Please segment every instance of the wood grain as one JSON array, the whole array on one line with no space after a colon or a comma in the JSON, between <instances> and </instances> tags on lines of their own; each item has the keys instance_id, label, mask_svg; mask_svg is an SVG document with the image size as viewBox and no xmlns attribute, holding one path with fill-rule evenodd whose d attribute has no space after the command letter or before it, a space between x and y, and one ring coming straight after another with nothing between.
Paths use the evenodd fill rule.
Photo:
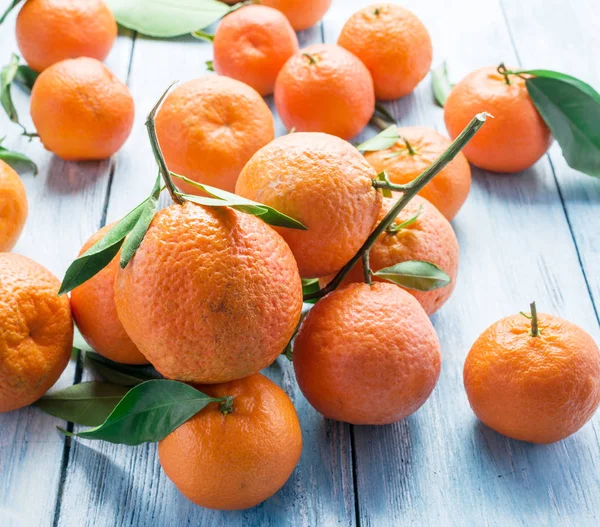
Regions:
<instances>
[{"instance_id":1,"label":"wood grain","mask_svg":"<svg viewBox=\"0 0 600 527\"><path fill-rule=\"evenodd\" d=\"M4 146L26 153L39 165L39 174L35 177L29 172L23 172L22 179L26 187L29 206L29 215L24 231L14 251L25 255L44 265L60 278L87 238L98 229L103 218L110 178L115 161L108 160L85 163L64 162L45 150L37 139L30 142L19 136L20 129L8 120L4 112L0 112L0 137L7 136ZM65 427L66 423L49 416L34 408L28 408L0 415L0 524L19 526L52 525L61 478L66 467L63 463L65 437L56 430L55 425ZM131 51L131 35L126 31L122 32L106 62L120 78L126 79ZM14 36L14 13L0 27L0 64L7 64L13 51L19 53ZM34 129L28 114L29 97L20 88L13 88L13 96L22 121L29 130ZM75 364L72 360L54 389L72 384L76 373Z\"/></svg>"}]
</instances>

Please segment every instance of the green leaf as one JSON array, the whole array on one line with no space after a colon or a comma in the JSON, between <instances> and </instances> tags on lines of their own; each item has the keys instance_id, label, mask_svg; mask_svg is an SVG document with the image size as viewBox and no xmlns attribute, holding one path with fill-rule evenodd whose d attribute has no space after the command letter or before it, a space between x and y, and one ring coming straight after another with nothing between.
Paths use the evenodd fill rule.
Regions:
<instances>
[{"instance_id":1,"label":"green leaf","mask_svg":"<svg viewBox=\"0 0 600 527\"><path fill-rule=\"evenodd\" d=\"M12 100L11 87L17 73L19 64L19 56L13 53L11 56L11 62L0 71L0 103L11 121L15 123L19 123L18 114L16 109Z\"/></svg>"},{"instance_id":2,"label":"green leaf","mask_svg":"<svg viewBox=\"0 0 600 527\"><path fill-rule=\"evenodd\" d=\"M161 190L161 177L159 173L150 196L143 204L138 220L123 244L120 259L120 264L121 268L125 268L139 247L151 223L158 208L158 201Z\"/></svg>"},{"instance_id":3,"label":"green leaf","mask_svg":"<svg viewBox=\"0 0 600 527\"><path fill-rule=\"evenodd\" d=\"M4 161L8 164L12 166L17 166L21 164L28 165L32 169L34 176L38 174L38 168L34 161L24 154L9 150L1 145L5 137L0 140L0 160Z\"/></svg>"},{"instance_id":4,"label":"green leaf","mask_svg":"<svg viewBox=\"0 0 600 527\"><path fill-rule=\"evenodd\" d=\"M17 72L14 80L20 85L28 91L31 92L33 86L39 75L39 73L35 71L26 65L18 65Z\"/></svg>"},{"instance_id":5,"label":"green leaf","mask_svg":"<svg viewBox=\"0 0 600 527\"><path fill-rule=\"evenodd\" d=\"M2 15L0 17L0 24L2 24L8 15L21 1L22 0L13 0L9 5Z\"/></svg>"},{"instance_id":6,"label":"green leaf","mask_svg":"<svg viewBox=\"0 0 600 527\"><path fill-rule=\"evenodd\" d=\"M231 8L224 3L214 0L154 0L150 2L146 0L106 0L119 24L149 36L167 38L187 34L210 25L228 13Z\"/></svg>"},{"instance_id":7,"label":"green leaf","mask_svg":"<svg viewBox=\"0 0 600 527\"><path fill-rule=\"evenodd\" d=\"M423 206L421 205L416 213L410 218L399 224L393 224L387 229L387 233L394 234L407 227L415 223L423 211Z\"/></svg>"},{"instance_id":8,"label":"green leaf","mask_svg":"<svg viewBox=\"0 0 600 527\"><path fill-rule=\"evenodd\" d=\"M221 207L224 206L230 207L241 212L258 216L269 225L304 230L308 229L300 222L284 214L269 206L255 202L238 195L213 187L199 183L188 178L174 173L170 173L175 177L207 193L212 197L199 196L184 194L180 194L184 199L200 205Z\"/></svg>"},{"instance_id":9,"label":"green leaf","mask_svg":"<svg viewBox=\"0 0 600 527\"><path fill-rule=\"evenodd\" d=\"M526 70L518 73L528 73L534 76L525 80L528 92L533 102L559 144L567 163L573 168L594 177L600 177L600 94L587 84L571 76L548 70Z\"/></svg>"},{"instance_id":10,"label":"green leaf","mask_svg":"<svg viewBox=\"0 0 600 527\"><path fill-rule=\"evenodd\" d=\"M319 279L317 278L313 278L309 279L302 279L302 287L303 295L305 295L316 292L320 289L319 283Z\"/></svg>"},{"instance_id":11,"label":"green leaf","mask_svg":"<svg viewBox=\"0 0 600 527\"><path fill-rule=\"evenodd\" d=\"M382 278L406 288L421 291L429 291L446 286L451 282L450 277L441 269L437 266L429 262L421 261L405 261L380 270L374 273L375 276Z\"/></svg>"},{"instance_id":12,"label":"green leaf","mask_svg":"<svg viewBox=\"0 0 600 527\"><path fill-rule=\"evenodd\" d=\"M84 365L96 374L103 378L107 381L122 386L135 386L149 380L160 379L163 377L151 366L147 365L128 365L114 362L97 353L89 351L85 353Z\"/></svg>"},{"instance_id":13,"label":"green leaf","mask_svg":"<svg viewBox=\"0 0 600 527\"><path fill-rule=\"evenodd\" d=\"M197 39L206 41L211 42L215 41L214 40L214 34L211 34L206 32L202 30L196 30L191 33L192 36Z\"/></svg>"},{"instance_id":14,"label":"green leaf","mask_svg":"<svg viewBox=\"0 0 600 527\"><path fill-rule=\"evenodd\" d=\"M145 442L156 442L161 440L201 410L211 402L221 402L225 399L214 399L184 383L167 380L150 380L132 388L123 398L102 424L91 429L76 433L72 433L59 428L66 435L96 440L103 440L114 443L130 445L138 445Z\"/></svg>"},{"instance_id":15,"label":"green leaf","mask_svg":"<svg viewBox=\"0 0 600 527\"><path fill-rule=\"evenodd\" d=\"M444 107L446 100L454 85L449 80L446 61L445 61L439 66L432 70L432 86L436 102L442 107Z\"/></svg>"},{"instance_id":16,"label":"green leaf","mask_svg":"<svg viewBox=\"0 0 600 527\"><path fill-rule=\"evenodd\" d=\"M104 422L128 391L126 387L103 382L83 382L44 396L32 405L34 405L49 414L67 421L87 426L97 426Z\"/></svg>"},{"instance_id":17,"label":"green leaf","mask_svg":"<svg viewBox=\"0 0 600 527\"><path fill-rule=\"evenodd\" d=\"M209 60L205 62L207 71L215 72L214 71L214 65L213 60Z\"/></svg>"},{"instance_id":18,"label":"green leaf","mask_svg":"<svg viewBox=\"0 0 600 527\"><path fill-rule=\"evenodd\" d=\"M98 273L111 262L118 252L126 236L130 233L137 223L143 211L148 198L130 212L105 234L106 235L83 254L73 261L67 270L59 291L59 295L66 293L85 282Z\"/></svg>"},{"instance_id":19,"label":"green leaf","mask_svg":"<svg viewBox=\"0 0 600 527\"><path fill-rule=\"evenodd\" d=\"M399 137L396 125L392 125L387 128L372 138L357 146L357 149L362 152L383 150L391 147L398 141Z\"/></svg>"},{"instance_id":20,"label":"green leaf","mask_svg":"<svg viewBox=\"0 0 600 527\"><path fill-rule=\"evenodd\" d=\"M378 174L375 179L375 180L380 181L387 183L389 183L389 179L386 170L384 170ZM390 198L393 196L392 191L388 188L382 187L381 189L382 193L385 198Z\"/></svg>"}]
</instances>

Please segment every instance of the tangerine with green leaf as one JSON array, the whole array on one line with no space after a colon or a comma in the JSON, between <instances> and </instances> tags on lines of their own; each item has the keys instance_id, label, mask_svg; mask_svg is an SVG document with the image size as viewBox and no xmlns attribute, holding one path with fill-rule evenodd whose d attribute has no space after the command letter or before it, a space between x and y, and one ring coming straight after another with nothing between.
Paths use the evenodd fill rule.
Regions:
<instances>
[{"instance_id":1,"label":"tangerine with green leaf","mask_svg":"<svg viewBox=\"0 0 600 527\"><path fill-rule=\"evenodd\" d=\"M159 442L158 450L161 466L169 478L186 497L198 505L212 509L227 510L245 509L257 505L277 492L287 481L298 462L302 451L302 438L300 424L293 404L284 391L264 376L258 374L224 384L197 387L203 392L215 398L234 397L230 402L212 403Z\"/></svg>"},{"instance_id":2,"label":"tangerine with green leaf","mask_svg":"<svg viewBox=\"0 0 600 527\"><path fill-rule=\"evenodd\" d=\"M238 174L254 153L274 138L274 120L269 108L257 91L243 82L223 76L207 75L178 85L166 98L156 118L156 129L163 154L170 170L196 181L233 192ZM186 192L196 194L201 192L185 182L177 182L178 186Z\"/></svg>"},{"instance_id":3,"label":"tangerine with green leaf","mask_svg":"<svg viewBox=\"0 0 600 527\"><path fill-rule=\"evenodd\" d=\"M323 276L337 271L356 253L373 229L381 207L381 195L373 186L372 181L376 176L376 172L352 145L334 136L321 133L305 133L299 132L280 137L258 151L245 166L236 184L236 193L247 198L270 206L302 222L308 230L277 228L290 247L297 261L301 276L306 278Z\"/></svg>"},{"instance_id":4,"label":"tangerine with green leaf","mask_svg":"<svg viewBox=\"0 0 600 527\"><path fill-rule=\"evenodd\" d=\"M400 420L413 413L424 404L436 385L441 365L440 345L435 331L427 315L415 298L394 284L377 282L372 284L354 283L341 287L318 301L303 321L294 342L293 363L299 387L311 405L325 417L354 424L389 424Z\"/></svg>"},{"instance_id":5,"label":"tangerine with green leaf","mask_svg":"<svg viewBox=\"0 0 600 527\"><path fill-rule=\"evenodd\" d=\"M213 46L214 57L213 62L214 69L218 74L227 76L246 83L264 96L273 92L277 75L287 60L298 51L298 39L290 23L280 11L263 5L250 5L239 9L227 16L220 22L214 35Z\"/></svg>"},{"instance_id":6,"label":"tangerine with green leaf","mask_svg":"<svg viewBox=\"0 0 600 527\"><path fill-rule=\"evenodd\" d=\"M115 279L119 266L119 253L97 274L81 285L72 290L70 298L71 309L77 326L85 340L96 352L113 361L128 364L148 364L147 360L130 339L118 317L114 297L114 287ZM83 246L79 254L80 256L102 239L116 222L102 228L91 237Z\"/></svg>"},{"instance_id":7,"label":"tangerine with green leaf","mask_svg":"<svg viewBox=\"0 0 600 527\"><path fill-rule=\"evenodd\" d=\"M488 124L464 149L464 154L471 163L485 170L510 173L520 172L532 166L547 152L552 139L550 131L529 96L524 77L515 75L504 75L499 68L491 66L476 70L468 75L452 89L444 105L444 117L447 129L452 139L457 136L475 112L486 110L494 117Z\"/></svg>"},{"instance_id":8,"label":"tangerine with green leaf","mask_svg":"<svg viewBox=\"0 0 600 527\"><path fill-rule=\"evenodd\" d=\"M449 147L450 141L444 136L431 128L416 126L418 127L401 127L397 129L399 140L391 147L381 150L365 152L365 157L378 173L386 171L390 181L397 184L406 184L413 180L436 160ZM418 194L430 202L450 221L454 218L468 197L471 185L471 171L468 161L463 153L459 152L453 160L436 175Z\"/></svg>"},{"instance_id":9,"label":"tangerine with green leaf","mask_svg":"<svg viewBox=\"0 0 600 527\"><path fill-rule=\"evenodd\" d=\"M380 236L370 250L370 267L373 272L407 261L423 261L431 263L443 270L451 280L449 284L443 287L425 291L417 290L414 286L404 288L417 299L427 314L430 315L437 311L450 297L454 289L458 271L459 257L459 245L451 225L437 209L425 199L416 195L395 219L393 224ZM363 271L360 263L355 265L342 282L344 284L363 281ZM398 198L384 198L383 204L378 221L383 219ZM333 277L332 275L319 281L324 287ZM375 280L384 280L374 276Z\"/></svg>"},{"instance_id":10,"label":"tangerine with green leaf","mask_svg":"<svg viewBox=\"0 0 600 527\"><path fill-rule=\"evenodd\" d=\"M22 55L32 69L39 72L62 60L83 57L94 58L101 61L105 59L110 51L117 36L117 24L111 11L104 0L27 0L23 5L16 19L16 32L17 42Z\"/></svg>"},{"instance_id":11,"label":"tangerine with green leaf","mask_svg":"<svg viewBox=\"0 0 600 527\"><path fill-rule=\"evenodd\" d=\"M28 204L25 187L16 171L0 159L0 252L10 251L17 242L25 224L28 213Z\"/></svg>"},{"instance_id":12,"label":"tangerine with green leaf","mask_svg":"<svg viewBox=\"0 0 600 527\"><path fill-rule=\"evenodd\" d=\"M432 63L432 44L430 36L426 28L418 17L410 11L401 6L387 3L381 3L366 7L353 14L343 27L337 43L351 52L359 58L369 70L373 78L376 98L382 100L391 100L405 96L412 92L428 73Z\"/></svg>"},{"instance_id":13,"label":"tangerine with green leaf","mask_svg":"<svg viewBox=\"0 0 600 527\"><path fill-rule=\"evenodd\" d=\"M175 204L156 213L139 247L125 268L118 268L115 284L115 300L118 316L131 340L154 367L168 379L207 384L226 382L248 376L271 364L287 345L299 321L302 305L302 287L297 265L291 251L281 236L259 218L225 207L207 207L186 201L183 205Z\"/></svg>"},{"instance_id":14,"label":"tangerine with green leaf","mask_svg":"<svg viewBox=\"0 0 600 527\"><path fill-rule=\"evenodd\" d=\"M0 412L6 412L26 406L36 401L57 381L67 365L71 354L73 339L73 323L68 299L57 295L60 284L59 280L48 270L27 257L12 253L0 253Z\"/></svg>"},{"instance_id":15,"label":"tangerine with green leaf","mask_svg":"<svg viewBox=\"0 0 600 527\"><path fill-rule=\"evenodd\" d=\"M471 407L480 420L495 431L512 438L533 443L551 443L564 439L579 430L592 416L600 404L600 350L590 335L578 326L556 316L537 312L533 302L531 315L517 314L506 317L494 323L479 336L468 353L464 366L464 384Z\"/></svg>"}]
</instances>

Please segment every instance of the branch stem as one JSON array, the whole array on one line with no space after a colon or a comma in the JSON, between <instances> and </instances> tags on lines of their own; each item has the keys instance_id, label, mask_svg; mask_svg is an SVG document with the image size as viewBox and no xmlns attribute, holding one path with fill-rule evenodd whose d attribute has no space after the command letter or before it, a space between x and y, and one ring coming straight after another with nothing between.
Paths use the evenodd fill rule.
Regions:
<instances>
[{"instance_id":1,"label":"branch stem","mask_svg":"<svg viewBox=\"0 0 600 527\"><path fill-rule=\"evenodd\" d=\"M403 194L376 227L359 250L351 259L324 288L305 296L304 300L318 299L335 290L358 261L362 258L364 253L369 251L382 233L393 223L395 219L415 195L459 153L485 122L489 114L483 112L475 116L467 126L442 155L423 172L401 190Z\"/></svg>"},{"instance_id":2,"label":"branch stem","mask_svg":"<svg viewBox=\"0 0 600 527\"><path fill-rule=\"evenodd\" d=\"M362 260L364 280L366 284L371 285L372 281L371 271L370 266L370 260L369 255L370 251L366 250L362 255Z\"/></svg>"},{"instance_id":3,"label":"branch stem","mask_svg":"<svg viewBox=\"0 0 600 527\"><path fill-rule=\"evenodd\" d=\"M530 303L531 323L531 336L535 337L539 337L539 332L537 312L535 301L534 301Z\"/></svg>"},{"instance_id":4,"label":"branch stem","mask_svg":"<svg viewBox=\"0 0 600 527\"><path fill-rule=\"evenodd\" d=\"M175 82L173 82L162 95L148 116L145 124L147 129L153 153L159 168L159 171L163 179L173 201L178 204L182 205L185 201L181 196L174 183L167 165L159 143L158 138L156 133L155 118L157 112Z\"/></svg>"}]
</instances>

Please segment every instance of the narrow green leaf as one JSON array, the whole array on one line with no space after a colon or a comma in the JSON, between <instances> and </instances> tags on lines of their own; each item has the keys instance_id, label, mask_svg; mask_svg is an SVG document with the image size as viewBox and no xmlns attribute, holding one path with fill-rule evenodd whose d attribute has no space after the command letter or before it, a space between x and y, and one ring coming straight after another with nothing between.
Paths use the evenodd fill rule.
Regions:
<instances>
[{"instance_id":1,"label":"narrow green leaf","mask_svg":"<svg viewBox=\"0 0 600 527\"><path fill-rule=\"evenodd\" d=\"M7 8L0 17L0 24L2 24L11 11L22 1L20 0L13 0L9 5Z\"/></svg>"},{"instance_id":2,"label":"narrow green leaf","mask_svg":"<svg viewBox=\"0 0 600 527\"><path fill-rule=\"evenodd\" d=\"M102 424L91 429L76 433L72 433L58 428L67 435L96 440L103 440L114 443L130 445L138 445L145 442L156 442L161 440L201 410L211 402L220 402L224 399L214 399L200 392L187 384L175 381L165 380L151 380L131 388Z\"/></svg>"},{"instance_id":3,"label":"narrow green leaf","mask_svg":"<svg viewBox=\"0 0 600 527\"><path fill-rule=\"evenodd\" d=\"M410 218L398 224L393 224L387 229L387 233L394 234L407 227L415 223L423 211L423 206L421 205L416 213Z\"/></svg>"},{"instance_id":4,"label":"narrow green leaf","mask_svg":"<svg viewBox=\"0 0 600 527\"><path fill-rule=\"evenodd\" d=\"M357 149L362 152L383 150L391 147L398 141L399 137L396 125L392 125L387 128L372 138L357 146Z\"/></svg>"},{"instance_id":5,"label":"narrow green leaf","mask_svg":"<svg viewBox=\"0 0 600 527\"><path fill-rule=\"evenodd\" d=\"M523 72L535 75L525 81L528 92L537 109L561 147L564 156L570 167L595 177L600 177L600 95L589 85L571 76L547 70L527 70Z\"/></svg>"},{"instance_id":6,"label":"narrow green leaf","mask_svg":"<svg viewBox=\"0 0 600 527\"><path fill-rule=\"evenodd\" d=\"M114 362L97 353L89 351L85 353L84 365L96 374L111 383L123 386L134 386L140 384L149 380L162 379L162 377L152 366L146 365L128 365Z\"/></svg>"},{"instance_id":7,"label":"narrow green leaf","mask_svg":"<svg viewBox=\"0 0 600 527\"><path fill-rule=\"evenodd\" d=\"M389 179L386 171L384 170L378 174L375 179L378 181L383 181L381 182L389 183ZM390 198L393 196L392 191L388 188L383 187L383 188L379 189L383 192L382 193L385 198Z\"/></svg>"},{"instance_id":8,"label":"narrow green leaf","mask_svg":"<svg viewBox=\"0 0 600 527\"><path fill-rule=\"evenodd\" d=\"M128 391L126 387L108 383L95 381L77 384L44 396L32 405L34 405L49 414L67 421L87 426L97 426L104 422Z\"/></svg>"},{"instance_id":9,"label":"narrow green leaf","mask_svg":"<svg viewBox=\"0 0 600 527\"><path fill-rule=\"evenodd\" d=\"M445 61L436 68L432 70L432 86L436 102L443 108L448 97L454 85L449 80L446 61Z\"/></svg>"},{"instance_id":10,"label":"narrow green leaf","mask_svg":"<svg viewBox=\"0 0 600 527\"><path fill-rule=\"evenodd\" d=\"M170 173L175 177L209 194L212 198L209 197L181 194L184 199L200 205L211 206L225 206L233 208L241 212L258 216L269 225L284 227L303 230L308 230L302 223L266 205L252 201L241 196L213 187L199 183L188 178L174 173Z\"/></svg>"},{"instance_id":11,"label":"narrow green leaf","mask_svg":"<svg viewBox=\"0 0 600 527\"><path fill-rule=\"evenodd\" d=\"M382 278L406 288L422 291L429 291L446 286L451 282L450 277L441 269L437 266L429 262L421 261L405 261L380 270L374 273L375 276Z\"/></svg>"},{"instance_id":12,"label":"narrow green leaf","mask_svg":"<svg viewBox=\"0 0 600 527\"><path fill-rule=\"evenodd\" d=\"M206 32L202 30L196 30L191 33L192 36L197 39L206 41L211 42L215 41L214 40L214 34L211 34Z\"/></svg>"},{"instance_id":13,"label":"narrow green leaf","mask_svg":"<svg viewBox=\"0 0 600 527\"><path fill-rule=\"evenodd\" d=\"M206 28L229 12L230 7L224 3L214 0L154 0L150 3L146 0L106 0L119 24L149 36L167 38L188 34L199 29Z\"/></svg>"},{"instance_id":14,"label":"narrow green leaf","mask_svg":"<svg viewBox=\"0 0 600 527\"><path fill-rule=\"evenodd\" d=\"M11 121L15 123L19 123L18 114L13 102L11 92L11 87L17 73L19 64L19 56L13 53L11 56L11 62L0 71L0 103Z\"/></svg>"},{"instance_id":15,"label":"narrow green leaf","mask_svg":"<svg viewBox=\"0 0 600 527\"><path fill-rule=\"evenodd\" d=\"M27 90L27 91L31 92L33 86L39 75L39 73L35 71L26 65L19 65L17 69L16 75L14 80L21 86Z\"/></svg>"},{"instance_id":16,"label":"narrow green leaf","mask_svg":"<svg viewBox=\"0 0 600 527\"><path fill-rule=\"evenodd\" d=\"M207 71L214 72L214 64L213 60L209 60L205 62Z\"/></svg>"},{"instance_id":17,"label":"narrow green leaf","mask_svg":"<svg viewBox=\"0 0 600 527\"><path fill-rule=\"evenodd\" d=\"M24 154L9 150L1 145L5 137L0 140L0 159L4 161L8 164L12 166L17 167L20 165L27 165L32 169L34 176L38 174L38 168L35 162L30 159L29 157Z\"/></svg>"},{"instance_id":18,"label":"narrow green leaf","mask_svg":"<svg viewBox=\"0 0 600 527\"><path fill-rule=\"evenodd\" d=\"M83 254L73 261L67 270L59 291L59 295L66 293L88 280L99 272L111 262L118 252L125 238L135 226L141 215L144 210L144 205L148 200L147 198L124 217L112 228L107 232L105 236Z\"/></svg>"},{"instance_id":19,"label":"narrow green leaf","mask_svg":"<svg viewBox=\"0 0 600 527\"><path fill-rule=\"evenodd\" d=\"M302 279L302 287L303 295L304 295L316 292L320 289L319 282L318 278L313 278L311 279Z\"/></svg>"},{"instance_id":20,"label":"narrow green leaf","mask_svg":"<svg viewBox=\"0 0 600 527\"><path fill-rule=\"evenodd\" d=\"M120 264L121 268L125 268L139 247L151 223L158 208L158 201L161 190L161 177L159 173L150 196L144 203L138 220L123 244L120 259Z\"/></svg>"}]
</instances>

